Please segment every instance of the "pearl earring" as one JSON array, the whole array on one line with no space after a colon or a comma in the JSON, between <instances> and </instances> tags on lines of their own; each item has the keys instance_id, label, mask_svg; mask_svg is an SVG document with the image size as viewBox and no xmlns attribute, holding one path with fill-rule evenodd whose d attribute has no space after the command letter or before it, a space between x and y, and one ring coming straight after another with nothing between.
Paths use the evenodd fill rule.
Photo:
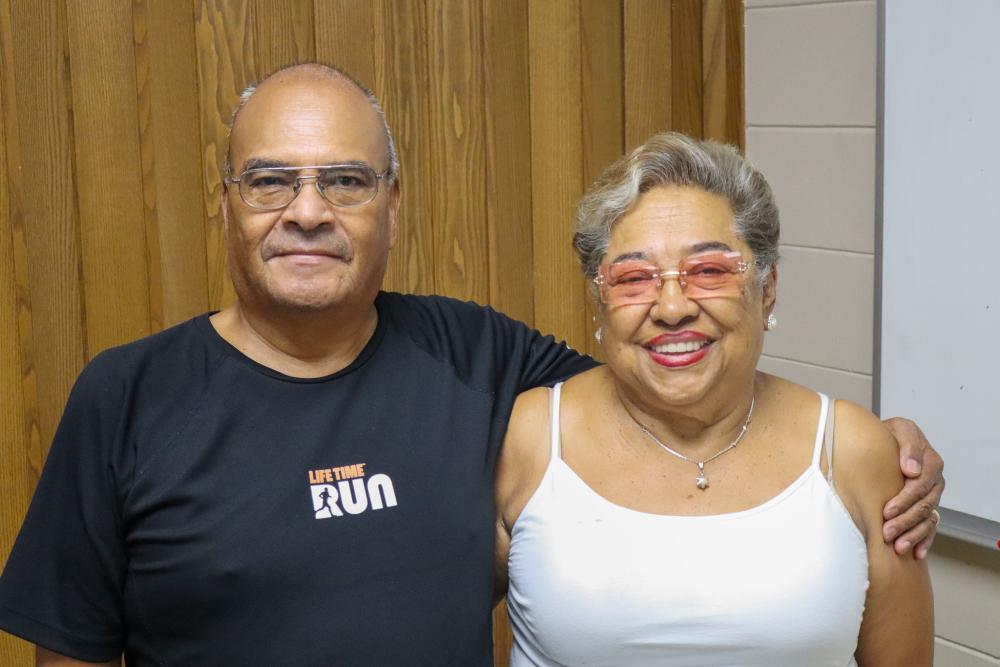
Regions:
<instances>
[{"instance_id":1,"label":"pearl earring","mask_svg":"<svg viewBox=\"0 0 1000 667\"><path fill-rule=\"evenodd\" d=\"M777 324L777 320L776 316L771 312L766 319L765 330L768 331L772 331L776 328Z\"/></svg>"}]
</instances>

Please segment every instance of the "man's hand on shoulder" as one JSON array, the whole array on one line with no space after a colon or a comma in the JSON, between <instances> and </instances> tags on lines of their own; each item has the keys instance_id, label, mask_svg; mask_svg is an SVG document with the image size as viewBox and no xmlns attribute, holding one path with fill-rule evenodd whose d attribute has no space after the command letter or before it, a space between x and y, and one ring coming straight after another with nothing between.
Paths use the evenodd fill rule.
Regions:
<instances>
[{"instance_id":1,"label":"man's hand on shoulder","mask_svg":"<svg viewBox=\"0 0 1000 667\"><path fill-rule=\"evenodd\" d=\"M896 417L883 422L895 438L899 447L899 461L905 480L902 490L887 502L883 510L884 525L883 534L886 543L892 542L897 555L912 551L917 560L925 558L937 532L938 516L936 512L945 486L943 474L944 462L915 423L908 419Z\"/></svg>"}]
</instances>

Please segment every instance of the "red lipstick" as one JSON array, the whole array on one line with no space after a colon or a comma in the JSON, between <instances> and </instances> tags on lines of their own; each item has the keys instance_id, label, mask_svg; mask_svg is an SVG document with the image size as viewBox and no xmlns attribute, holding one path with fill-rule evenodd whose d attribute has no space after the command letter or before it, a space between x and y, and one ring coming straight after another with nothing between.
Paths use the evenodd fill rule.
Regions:
<instances>
[{"instance_id":1,"label":"red lipstick","mask_svg":"<svg viewBox=\"0 0 1000 667\"><path fill-rule=\"evenodd\" d=\"M669 368L683 368L696 364L707 355L714 340L707 335L694 331L684 331L673 333L663 333L646 342L645 346L652 360L659 365ZM678 352L658 352L653 348L670 344L687 343L704 343L694 351Z\"/></svg>"}]
</instances>

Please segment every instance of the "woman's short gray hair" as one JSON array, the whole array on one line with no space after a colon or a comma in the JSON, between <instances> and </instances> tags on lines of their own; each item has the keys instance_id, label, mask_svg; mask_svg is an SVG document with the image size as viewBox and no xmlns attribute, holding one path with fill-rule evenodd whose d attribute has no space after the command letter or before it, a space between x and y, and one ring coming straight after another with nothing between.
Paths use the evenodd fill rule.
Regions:
<instances>
[{"instance_id":1,"label":"woman's short gray hair","mask_svg":"<svg viewBox=\"0 0 1000 667\"><path fill-rule=\"evenodd\" d=\"M770 187L762 175L741 156L735 148L709 140L696 140L680 133L667 132L656 135L606 169L597 182L583 195L577 206L573 244L586 276L591 279L597 276L599 265L607 251L612 228L644 193L656 187L673 185L697 187L726 199L734 215L734 232L752 249L761 284L766 281L771 268L778 261L779 213Z\"/></svg>"}]
</instances>

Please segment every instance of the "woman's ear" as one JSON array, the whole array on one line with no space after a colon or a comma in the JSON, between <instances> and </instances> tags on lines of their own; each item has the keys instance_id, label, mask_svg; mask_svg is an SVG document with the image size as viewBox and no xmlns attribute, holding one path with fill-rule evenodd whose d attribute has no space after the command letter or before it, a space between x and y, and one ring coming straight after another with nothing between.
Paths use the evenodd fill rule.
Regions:
<instances>
[{"instance_id":1,"label":"woman's ear","mask_svg":"<svg viewBox=\"0 0 1000 667\"><path fill-rule=\"evenodd\" d=\"M777 265L771 267L769 274L763 288L763 294L762 303L763 311L762 313L765 320L773 311L776 301Z\"/></svg>"}]
</instances>

